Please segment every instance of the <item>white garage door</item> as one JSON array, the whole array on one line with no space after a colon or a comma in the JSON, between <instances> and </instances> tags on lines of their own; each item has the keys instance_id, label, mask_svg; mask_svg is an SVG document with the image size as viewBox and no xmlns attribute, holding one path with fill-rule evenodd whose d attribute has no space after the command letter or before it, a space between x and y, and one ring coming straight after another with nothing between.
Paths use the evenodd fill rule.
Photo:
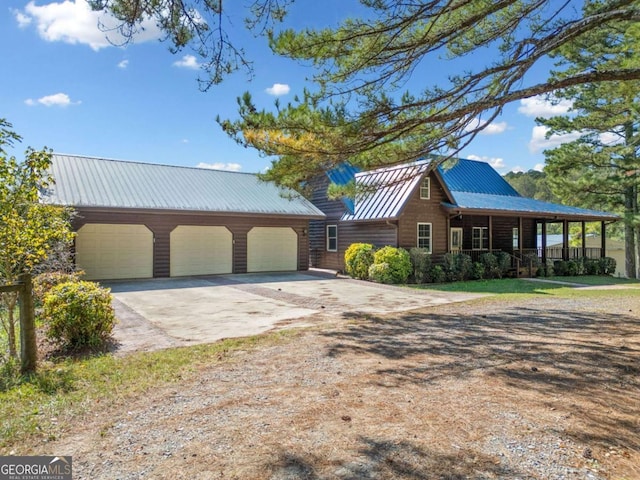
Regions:
<instances>
[{"instance_id":1,"label":"white garage door","mask_svg":"<svg viewBox=\"0 0 640 480\"><path fill-rule=\"evenodd\" d=\"M247 271L252 272L275 271L293 271L297 270L298 262L298 240L296 232L292 229L287 227L254 227L248 232L247 245Z\"/></svg>"},{"instance_id":2,"label":"white garage door","mask_svg":"<svg viewBox=\"0 0 640 480\"><path fill-rule=\"evenodd\" d=\"M76 238L76 264L86 272L86 279L104 279L147 278L153 277L153 234L145 225L109 224L86 224L79 229Z\"/></svg>"},{"instance_id":3,"label":"white garage door","mask_svg":"<svg viewBox=\"0 0 640 480\"><path fill-rule=\"evenodd\" d=\"M232 273L233 243L232 234L226 227L216 226L191 226L179 225L170 233L170 276L177 276L219 274Z\"/></svg>"}]
</instances>

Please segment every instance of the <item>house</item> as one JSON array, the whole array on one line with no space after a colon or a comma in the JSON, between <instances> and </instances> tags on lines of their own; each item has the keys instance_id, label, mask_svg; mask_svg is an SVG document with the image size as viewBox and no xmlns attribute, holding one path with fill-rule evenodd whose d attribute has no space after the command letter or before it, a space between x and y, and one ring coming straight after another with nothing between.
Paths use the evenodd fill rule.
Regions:
<instances>
[{"instance_id":1,"label":"house","mask_svg":"<svg viewBox=\"0 0 640 480\"><path fill-rule=\"evenodd\" d=\"M433 168L429 160L364 172L345 164L314 180L311 201L326 214L326 219L310 221L311 264L317 267L344 270L344 253L350 244L357 242L371 243L377 246L389 245L408 249L414 247L427 248L437 263L447 252L461 252L469 254L475 261L482 252L504 251L520 259L526 254L538 255L542 261L546 260L546 226L550 223L561 222L566 233L561 251L564 259L605 254L604 242L598 249L570 248L568 240L568 223L581 222L584 231L585 222L599 222L604 239L607 223L619 220L614 214L555 204L522 197L488 163L463 159L458 160ZM345 185L354 180L358 191L355 199L330 200L325 191L330 183ZM539 231L544 242L541 249L537 247L536 237Z\"/></svg>"},{"instance_id":2,"label":"house","mask_svg":"<svg viewBox=\"0 0 640 480\"><path fill-rule=\"evenodd\" d=\"M143 278L271 271L307 270L309 255L309 220L323 220L324 214L305 199L261 180L253 174L112 160L71 155L54 154L51 170L55 183L44 195L44 202L74 207L78 213L74 221L76 262L89 279Z\"/></svg>"}]
</instances>

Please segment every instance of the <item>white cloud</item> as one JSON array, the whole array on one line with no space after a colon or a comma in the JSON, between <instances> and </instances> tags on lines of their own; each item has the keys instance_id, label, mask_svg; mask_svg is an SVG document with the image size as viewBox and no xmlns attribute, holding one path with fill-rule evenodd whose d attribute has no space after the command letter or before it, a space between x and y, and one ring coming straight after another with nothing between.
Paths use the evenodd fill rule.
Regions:
<instances>
[{"instance_id":1,"label":"white cloud","mask_svg":"<svg viewBox=\"0 0 640 480\"><path fill-rule=\"evenodd\" d=\"M544 170L545 165L541 163L538 163L534 165L533 170L541 172Z\"/></svg>"},{"instance_id":2,"label":"white cloud","mask_svg":"<svg viewBox=\"0 0 640 480\"><path fill-rule=\"evenodd\" d=\"M480 156L471 154L467 156L468 159L486 162L496 169L505 168L505 164L503 158L497 157Z\"/></svg>"},{"instance_id":3,"label":"white cloud","mask_svg":"<svg viewBox=\"0 0 640 480\"><path fill-rule=\"evenodd\" d=\"M185 55L182 59L177 61L172 64L175 66L181 68L195 69L199 69L201 66L196 57L192 55Z\"/></svg>"},{"instance_id":4,"label":"white cloud","mask_svg":"<svg viewBox=\"0 0 640 480\"><path fill-rule=\"evenodd\" d=\"M30 99L25 100L25 103L30 106L36 106L38 103L47 107L56 106L65 107L71 105L77 105L81 103L80 101L72 102L70 98L67 94L63 93L59 93L51 95L44 96L36 100L30 98Z\"/></svg>"},{"instance_id":5,"label":"white cloud","mask_svg":"<svg viewBox=\"0 0 640 480\"><path fill-rule=\"evenodd\" d=\"M520 166L514 166L510 171L515 173L519 173L524 172L524 169Z\"/></svg>"},{"instance_id":6,"label":"white cloud","mask_svg":"<svg viewBox=\"0 0 640 480\"><path fill-rule=\"evenodd\" d=\"M71 44L86 44L96 51L107 47L124 43L126 39L118 32L119 21L110 15L99 12L92 11L86 0L65 0L61 2L53 2L40 6L31 1L25 6L24 11L13 12L20 27L24 27L34 22L40 37L47 41L53 42L60 41ZM154 21L148 19L143 22L134 38L137 43L161 38L161 34Z\"/></svg>"},{"instance_id":7,"label":"white cloud","mask_svg":"<svg viewBox=\"0 0 640 480\"><path fill-rule=\"evenodd\" d=\"M31 24L32 20L32 18L26 15L18 10L11 10L14 15L18 24L19 28L25 28Z\"/></svg>"},{"instance_id":8,"label":"white cloud","mask_svg":"<svg viewBox=\"0 0 640 480\"><path fill-rule=\"evenodd\" d=\"M531 153L537 153L543 150L552 149L564 143L571 142L578 139L582 134L579 132L575 132L558 135L553 135L546 139L546 135L549 129L544 126L535 126L532 130L532 136L528 146Z\"/></svg>"},{"instance_id":9,"label":"white cloud","mask_svg":"<svg viewBox=\"0 0 640 480\"><path fill-rule=\"evenodd\" d=\"M548 99L543 95L536 96L520 100L520 106L517 111L529 117L538 117L547 118L567 114L573 105L572 101L564 99L558 99L552 98Z\"/></svg>"},{"instance_id":10,"label":"white cloud","mask_svg":"<svg viewBox=\"0 0 640 480\"><path fill-rule=\"evenodd\" d=\"M130 60L123 60L117 64L118 68L122 69L126 69L128 67L129 61Z\"/></svg>"},{"instance_id":11,"label":"white cloud","mask_svg":"<svg viewBox=\"0 0 640 480\"><path fill-rule=\"evenodd\" d=\"M274 83L272 87L265 89L265 92L269 94L270 95L276 96L280 96L288 94L290 91L290 86L286 84Z\"/></svg>"},{"instance_id":12,"label":"white cloud","mask_svg":"<svg viewBox=\"0 0 640 480\"><path fill-rule=\"evenodd\" d=\"M476 116L465 128L466 132L474 130L478 128L483 128L478 134L485 135L493 135L503 133L508 127L507 122L493 122L488 124L482 121Z\"/></svg>"},{"instance_id":13,"label":"white cloud","mask_svg":"<svg viewBox=\"0 0 640 480\"><path fill-rule=\"evenodd\" d=\"M218 170L235 171L239 171L242 169L242 165L237 163L224 163L220 162L212 163L206 163L202 162L197 165L197 168L213 169Z\"/></svg>"}]
</instances>

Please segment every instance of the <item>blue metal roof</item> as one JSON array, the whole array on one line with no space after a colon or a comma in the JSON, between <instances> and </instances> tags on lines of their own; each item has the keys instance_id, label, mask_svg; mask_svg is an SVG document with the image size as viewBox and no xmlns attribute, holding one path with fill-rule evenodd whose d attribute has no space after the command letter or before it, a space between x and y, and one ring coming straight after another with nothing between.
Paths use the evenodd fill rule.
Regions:
<instances>
[{"instance_id":1,"label":"blue metal roof","mask_svg":"<svg viewBox=\"0 0 640 480\"><path fill-rule=\"evenodd\" d=\"M281 189L272 183L263 181L254 174L205 169L122 161L80 156L55 154L52 159L51 170L55 183L46 194L43 200L49 203L79 207L120 208L195 211L225 213L300 216L310 218L325 218L324 214L309 201L290 190Z\"/></svg>"},{"instance_id":2,"label":"blue metal roof","mask_svg":"<svg viewBox=\"0 0 640 480\"><path fill-rule=\"evenodd\" d=\"M519 193L495 170L486 162L462 159L445 162L445 165L439 165L438 170L442 177L446 185L450 191L457 191L520 197Z\"/></svg>"},{"instance_id":3,"label":"blue metal roof","mask_svg":"<svg viewBox=\"0 0 640 480\"><path fill-rule=\"evenodd\" d=\"M360 172L360 169L351 165L347 163L342 163L342 164L329 171L326 173L330 181L335 184L343 186L354 180L355 174Z\"/></svg>"},{"instance_id":4,"label":"blue metal roof","mask_svg":"<svg viewBox=\"0 0 640 480\"><path fill-rule=\"evenodd\" d=\"M476 211L480 210L510 212L523 214L524 213L549 216L567 216L606 220L619 218L617 216L609 213L556 204L537 200L520 196L500 195L456 191L452 191L455 200L455 204L446 203L442 204L449 209L463 209Z\"/></svg>"},{"instance_id":5,"label":"blue metal roof","mask_svg":"<svg viewBox=\"0 0 640 480\"><path fill-rule=\"evenodd\" d=\"M438 166L437 170L452 198L452 202L443 202L444 207L450 209L527 214L544 216L575 217L583 219L602 220L618 219L616 215L604 212L550 203L523 197L495 170L486 162L463 159L457 159ZM426 159L414 163L359 173L357 168L344 164L327 173L332 182L343 185L354 179L362 191L355 200L354 205L347 205L348 211L342 217L343 221L389 220L398 218L415 188L428 168L430 160Z\"/></svg>"}]
</instances>

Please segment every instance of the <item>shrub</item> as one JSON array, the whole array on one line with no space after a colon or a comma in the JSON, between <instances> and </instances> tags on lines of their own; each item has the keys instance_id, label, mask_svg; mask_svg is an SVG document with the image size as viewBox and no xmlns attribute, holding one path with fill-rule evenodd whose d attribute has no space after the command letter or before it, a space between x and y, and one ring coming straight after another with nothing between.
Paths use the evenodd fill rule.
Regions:
<instances>
[{"instance_id":1,"label":"shrub","mask_svg":"<svg viewBox=\"0 0 640 480\"><path fill-rule=\"evenodd\" d=\"M440 265L433 265L430 271L430 279L432 283L441 283L445 281L446 277L446 275L442 266Z\"/></svg>"},{"instance_id":2,"label":"shrub","mask_svg":"<svg viewBox=\"0 0 640 480\"><path fill-rule=\"evenodd\" d=\"M562 261L554 261L553 268L555 275L560 276L564 276L568 275L568 262Z\"/></svg>"},{"instance_id":3,"label":"shrub","mask_svg":"<svg viewBox=\"0 0 640 480\"><path fill-rule=\"evenodd\" d=\"M374 263L374 245L363 243L354 243L349 246L345 253L345 265L346 273L353 278L364 280L368 279L370 266Z\"/></svg>"},{"instance_id":4,"label":"shrub","mask_svg":"<svg viewBox=\"0 0 640 480\"><path fill-rule=\"evenodd\" d=\"M462 253L453 254L448 253L444 255L443 262L443 267L447 281L455 281L468 280L472 275L473 263L470 256Z\"/></svg>"},{"instance_id":5,"label":"shrub","mask_svg":"<svg viewBox=\"0 0 640 480\"><path fill-rule=\"evenodd\" d=\"M600 263L598 259L585 259L584 264L584 270L586 275L598 275L600 272Z\"/></svg>"},{"instance_id":6,"label":"shrub","mask_svg":"<svg viewBox=\"0 0 640 480\"><path fill-rule=\"evenodd\" d=\"M369 267L369 279L376 282L380 283L391 284L395 283L392 271L388 263L375 263Z\"/></svg>"},{"instance_id":7,"label":"shrub","mask_svg":"<svg viewBox=\"0 0 640 480\"><path fill-rule=\"evenodd\" d=\"M580 275L583 273L581 268L582 264L581 262L574 260L570 260L566 262L566 265L567 271L566 275L571 276L575 276Z\"/></svg>"},{"instance_id":8,"label":"shrub","mask_svg":"<svg viewBox=\"0 0 640 480\"><path fill-rule=\"evenodd\" d=\"M615 274L616 266L616 259L609 257L599 258L600 270L600 274L611 275Z\"/></svg>"},{"instance_id":9,"label":"shrub","mask_svg":"<svg viewBox=\"0 0 640 480\"><path fill-rule=\"evenodd\" d=\"M497 268L497 272L498 278L502 278L506 276L511 268L511 257L508 253L504 252L498 252L496 255Z\"/></svg>"},{"instance_id":10,"label":"shrub","mask_svg":"<svg viewBox=\"0 0 640 480\"><path fill-rule=\"evenodd\" d=\"M414 247L409 250L410 261L413 267L413 281L416 283L425 283L430 280L431 256L427 249Z\"/></svg>"},{"instance_id":11,"label":"shrub","mask_svg":"<svg viewBox=\"0 0 640 480\"><path fill-rule=\"evenodd\" d=\"M81 281L62 283L53 287L45 297L43 313L49 327L47 333L48 337L60 342L64 348L73 349L84 347L97 347L103 344L110 336L116 321L113 309L111 305L112 298L109 289L102 288L94 282Z\"/></svg>"},{"instance_id":12,"label":"shrub","mask_svg":"<svg viewBox=\"0 0 640 480\"><path fill-rule=\"evenodd\" d=\"M528 253L523 256L521 266L526 267L524 268L530 269L530 273L533 275L538 275L541 264L540 259L536 253Z\"/></svg>"},{"instance_id":13,"label":"shrub","mask_svg":"<svg viewBox=\"0 0 640 480\"><path fill-rule=\"evenodd\" d=\"M475 280L479 280L484 278L485 272L485 268L483 264L479 262L474 262L472 266L471 279Z\"/></svg>"},{"instance_id":14,"label":"shrub","mask_svg":"<svg viewBox=\"0 0 640 480\"><path fill-rule=\"evenodd\" d=\"M501 275L501 271L499 267L497 258L494 254L490 253L485 253L479 256L479 262L484 266L485 270L484 278L490 279L499 278Z\"/></svg>"},{"instance_id":15,"label":"shrub","mask_svg":"<svg viewBox=\"0 0 640 480\"><path fill-rule=\"evenodd\" d=\"M408 278L412 271L412 267L409 254L405 249L386 246L374 252L374 265L386 263L389 267L390 274L393 280L392 283L406 283Z\"/></svg>"},{"instance_id":16,"label":"shrub","mask_svg":"<svg viewBox=\"0 0 640 480\"><path fill-rule=\"evenodd\" d=\"M38 306L41 306L47 293L54 287L61 283L74 282L78 282L83 272L78 272L68 273L60 271L55 271L53 272L47 272L36 275L33 279L33 290L34 300Z\"/></svg>"}]
</instances>

